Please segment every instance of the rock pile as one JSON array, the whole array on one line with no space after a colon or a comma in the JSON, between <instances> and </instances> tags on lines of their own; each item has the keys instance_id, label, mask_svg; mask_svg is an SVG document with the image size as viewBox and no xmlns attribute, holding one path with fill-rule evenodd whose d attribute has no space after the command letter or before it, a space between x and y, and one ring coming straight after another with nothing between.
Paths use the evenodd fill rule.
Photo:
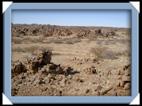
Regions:
<instances>
[{"instance_id":1,"label":"rock pile","mask_svg":"<svg viewBox=\"0 0 142 106\"><path fill-rule=\"evenodd\" d=\"M26 61L28 61L27 64L28 62L27 66L24 63L20 62L14 64L14 68L12 68L12 72L15 74L13 75L17 74L15 75L22 73L22 72L26 72L28 70L32 70L33 73L36 73L40 71L47 74L64 74L66 76L70 74L72 74L76 73L76 71L72 71L74 70L70 67L62 66L52 63L51 60L52 52L48 50L47 51L43 50L39 51L36 52L36 56L34 56L30 59ZM28 65L30 67L27 67Z\"/></svg>"},{"instance_id":2,"label":"rock pile","mask_svg":"<svg viewBox=\"0 0 142 106\"><path fill-rule=\"evenodd\" d=\"M31 69L35 72L37 72L39 68L42 68L43 66L48 64L51 63L51 58L52 52L48 50L49 51L41 51L37 53L37 56L32 57L29 62L30 66Z\"/></svg>"},{"instance_id":3,"label":"rock pile","mask_svg":"<svg viewBox=\"0 0 142 106\"><path fill-rule=\"evenodd\" d=\"M92 66L87 68L86 67L85 72L88 74L97 74L97 71L95 66Z\"/></svg>"},{"instance_id":4,"label":"rock pile","mask_svg":"<svg viewBox=\"0 0 142 106\"><path fill-rule=\"evenodd\" d=\"M109 37L110 36L115 36L117 34L115 32L110 30L110 31L105 30L101 29L97 29L95 32L96 35L99 36Z\"/></svg>"},{"instance_id":5,"label":"rock pile","mask_svg":"<svg viewBox=\"0 0 142 106\"><path fill-rule=\"evenodd\" d=\"M21 62L19 61L15 63L12 69L12 76L18 75L19 74L23 72L26 72L27 70L26 66Z\"/></svg>"},{"instance_id":6,"label":"rock pile","mask_svg":"<svg viewBox=\"0 0 142 106\"><path fill-rule=\"evenodd\" d=\"M45 37L50 37L54 36L57 37L67 37L72 35L76 35L79 38L93 37L93 38L98 36L107 37L111 37L117 35L115 29L109 29L97 28L93 28L93 30L88 28L89 29L82 27L70 27L64 26L48 25L37 25L33 24L29 25L12 24L12 35L17 37L24 36L38 36L43 35Z\"/></svg>"},{"instance_id":7,"label":"rock pile","mask_svg":"<svg viewBox=\"0 0 142 106\"><path fill-rule=\"evenodd\" d=\"M79 31L77 35L77 37L82 38L87 37L90 33L92 31L83 29Z\"/></svg>"},{"instance_id":8,"label":"rock pile","mask_svg":"<svg viewBox=\"0 0 142 106\"><path fill-rule=\"evenodd\" d=\"M60 26L50 25L34 25L36 24L29 25L25 25L15 24L13 25L12 23L12 32L13 36L18 36L16 37L25 36L35 36L44 35L44 37L57 36L68 36L72 34L72 31L68 28Z\"/></svg>"}]
</instances>

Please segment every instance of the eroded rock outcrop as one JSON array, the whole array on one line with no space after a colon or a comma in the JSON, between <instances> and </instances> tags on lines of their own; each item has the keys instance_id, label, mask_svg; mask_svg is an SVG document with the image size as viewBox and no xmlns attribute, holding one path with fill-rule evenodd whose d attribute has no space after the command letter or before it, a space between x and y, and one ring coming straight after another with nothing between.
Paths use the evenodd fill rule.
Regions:
<instances>
[{"instance_id":1,"label":"eroded rock outcrop","mask_svg":"<svg viewBox=\"0 0 142 106\"><path fill-rule=\"evenodd\" d=\"M18 75L19 74L23 72L26 72L27 70L26 66L21 62L19 61L15 62L13 65L12 72L12 76Z\"/></svg>"}]
</instances>

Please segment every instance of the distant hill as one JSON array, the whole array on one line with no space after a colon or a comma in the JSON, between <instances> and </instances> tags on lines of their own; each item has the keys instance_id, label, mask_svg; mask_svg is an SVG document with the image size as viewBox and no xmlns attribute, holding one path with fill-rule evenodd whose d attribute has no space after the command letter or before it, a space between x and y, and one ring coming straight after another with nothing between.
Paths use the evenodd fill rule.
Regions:
<instances>
[{"instance_id":1,"label":"distant hill","mask_svg":"<svg viewBox=\"0 0 142 106\"><path fill-rule=\"evenodd\" d=\"M63 26L55 25L51 25L47 24L49 25L33 24L12 24L12 36L17 36L15 37L24 36L40 36L42 35L46 37L55 36L67 36L76 35L78 37L96 36L106 36L106 37L118 35L115 33L120 30L123 31L128 31L129 33L130 29L128 28L124 28L108 27L100 27L96 26L98 27L93 26L89 27L91 26L86 27L88 26Z\"/></svg>"}]
</instances>

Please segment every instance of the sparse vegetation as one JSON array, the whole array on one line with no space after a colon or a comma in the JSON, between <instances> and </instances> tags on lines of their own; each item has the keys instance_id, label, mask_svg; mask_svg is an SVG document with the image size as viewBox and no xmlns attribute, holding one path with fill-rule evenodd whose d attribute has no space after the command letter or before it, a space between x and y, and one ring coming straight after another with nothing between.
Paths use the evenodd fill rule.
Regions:
<instances>
[{"instance_id":1,"label":"sparse vegetation","mask_svg":"<svg viewBox=\"0 0 142 106\"><path fill-rule=\"evenodd\" d=\"M130 96L131 92L131 70L130 59L131 55L130 48L130 30L122 28L92 27L67 26L45 25L39 25L33 24L29 25L23 24L12 24L12 62L11 66L12 76L12 86L11 90L13 96L101 96Z\"/></svg>"},{"instance_id":2,"label":"sparse vegetation","mask_svg":"<svg viewBox=\"0 0 142 106\"><path fill-rule=\"evenodd\" d=\"M47 47L37 46L30 46L28 47L16 47L12 48L12 51L17 52L27 52L32 53L40 48L41 49L53 50L52 49L51 47Z\"/></svg>"},{"instance_id":3,"label":"sparse vegetation","mask_svg":"<svg viewBox=\"0 0 142 106\"><path fill-rule=\"evenodd\" d=\"M13 43L16 44L21 44L23 40L22 38L17 37L13 37L12 40Z\"/></svg>"}]
</instances>

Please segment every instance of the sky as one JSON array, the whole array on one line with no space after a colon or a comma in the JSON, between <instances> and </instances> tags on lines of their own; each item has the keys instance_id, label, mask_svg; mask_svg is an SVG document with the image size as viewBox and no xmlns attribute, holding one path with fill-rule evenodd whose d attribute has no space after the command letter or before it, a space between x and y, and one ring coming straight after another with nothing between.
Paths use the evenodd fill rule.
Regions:
<instances>
[{"instance_id":1,"label":"sky","mask_svg":"<svg viewBox=\"0 0 142 106\"><path fill-rule=\"evenodd\" d=\"M90 11L84 10L80 11L72 10L37 10L14 10L16 11L12 11L12 23L17 24L49 24L53 25L70 26L97 26L114 27L118 27L129 28L130 26L130 21L131 23L130 17L130 13L129 11L119 10L99 10L93 11L95 10Z\"/></svg>"}]
</instances>

